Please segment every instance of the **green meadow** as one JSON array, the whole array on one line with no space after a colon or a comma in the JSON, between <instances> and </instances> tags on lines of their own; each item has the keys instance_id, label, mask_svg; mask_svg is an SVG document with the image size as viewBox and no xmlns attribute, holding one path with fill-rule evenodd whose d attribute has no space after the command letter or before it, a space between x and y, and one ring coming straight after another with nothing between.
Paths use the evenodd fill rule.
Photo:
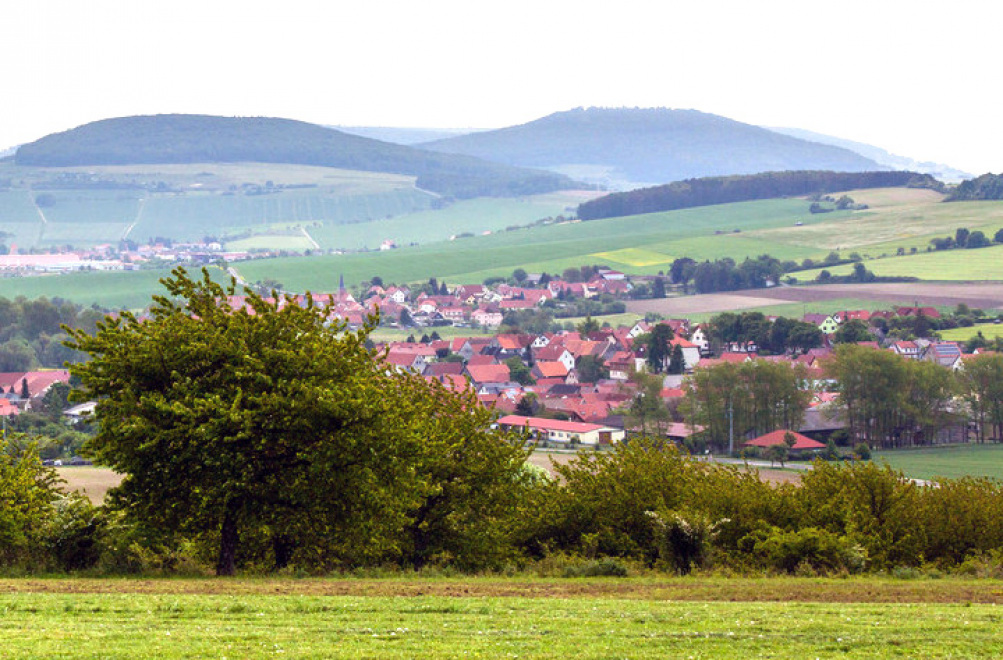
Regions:
<instances>
[{"instance_id":1,"label":"green meadow","mask_svg":"<svg viewBox=\"0 0 1003 660\"><path fill-rule=\"evenodd\" d=\"M330 590L312 580L230 581L223 587L204 580L200 594L198 583L164 583L123 580L91 585L66 579L65 590L79 589L81 593L47 593L52 581L6 582L13 591L0 595L0 641L6 658L64 657L69 658L385 658L660 658L671 657L728 658L894 658L993 658L1003 654L997 583L943 580L933 586L875 580L843 580L841 585L825 580L768 579L724 581L665 578L661 580L492 580L450 580L421 583L390 581L350 581Z\"/></svg>"},{"instance_id":2,"label":"green meadow","mask_svg":"<svg viewBox=\"0 0 1003 660\"><path fill-rule=\"evenodd\" d=\"M980 332L986 339L991 340L999 337L1003 337L1003 324L987 323L989 324L979 324L969 327L961 327L939 331L938 333L943 340L948 341L966 341L974 337Z\"/></svg>"},{"instance_id":3,"label":"green meadow","mask_svg":"<svg viewBox=\"0 0 1003 660\"><path fill-rule=\"evenodd\" d=\"M967 444L926 448L892 450L875 452L872 458L878 462L885 461L894 468L901 471L910 477L924 479L949 478L953 479L969 476L1003 479L1003 445L991 444Z\"/></svg>"},{"instance_id":4,"label":"green meadow","mask_svg":"<svg viewBox=\"0 0 1003 660\"><path fill-rule=\"evenodd\" d=\"M923 280L936 281L970 281L999 280L1003 279L1003 245L995 245L990 247L975 249L958 249L918 253L914 255L896 256L867 260L862 263L877 276L890 277L916 277ZM823 269L822 268L791 273L801 282L813 281ZM853 266L848 264L827 268L832 275L847 275L851 273Z\"/></svg>"}]
</instances>

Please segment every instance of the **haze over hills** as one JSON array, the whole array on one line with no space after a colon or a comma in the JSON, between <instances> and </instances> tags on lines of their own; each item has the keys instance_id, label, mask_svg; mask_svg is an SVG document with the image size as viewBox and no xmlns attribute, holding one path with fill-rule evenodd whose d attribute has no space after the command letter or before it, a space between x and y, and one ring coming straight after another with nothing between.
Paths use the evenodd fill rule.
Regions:
<instances>
[{"instance_id":1,"label":"haze over hills","mask_svg":"<svg viewBox=\"0 0 1003 660\"><path fill-rule=\"evenodd\" d=\"M514 166L544 168L614 189L628 189L700 177L791 170L869 171L891 169L848 149L811 142L718 116L693 110L609 108L581 108L554 114L522 125L421 143L422 148L477 157Z\"/></svg>"},{"instance_id":2,"label":"haze over hills","mask_svg":"<svg viewBox=\"0 0 1003 660\"><path fill-rule=\"evenodd\" d=\"M533 194L575 187L570 179L559 174L485 162L473 157L426 151L349 134L317 125L286 119L253 117L235 118L198 115L156 115L125 117L94 122L64 132L52 134L19 147L14 157L15 165L46 167L96 165L262 162L320 166L416 176L417 187L460 198Z\"/></svg>"},{"instance_id":3,"label":"haze over hills","mask_svg":"<svg viewBox=\"0 0 1003 660\"><path fill-rule=\"evenodd\" d=\"M331 128L346 133L401 145L411 145L489 130L481 128L433 128L411 127L348 126L328 126Z\"/></svg>"},{"instance_id":4,"label":"haze over hills","mask_svg":"<svg viewBox=\"0 0 1003 660\"><path fill-rule=\"evenodd\" d=\"M917 161L911 158L893 154L884 149L876 146L801 129L785 127L768 127L769 130L805 140L844 148L853 151L882 165L898 170L906 170L931 175L944 182L953 183L972 177L972 174L955 168L945 164L926 161Z\"/></svg>"}]
</instances>

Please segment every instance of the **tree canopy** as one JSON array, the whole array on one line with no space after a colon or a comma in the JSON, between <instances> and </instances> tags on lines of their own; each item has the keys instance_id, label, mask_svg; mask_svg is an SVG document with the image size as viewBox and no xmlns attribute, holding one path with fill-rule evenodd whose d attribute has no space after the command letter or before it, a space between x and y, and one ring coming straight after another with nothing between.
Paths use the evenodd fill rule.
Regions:
<instances>
[{"instance_id":1,"label":"tree canopy","mask_svg":"<svg viewBox=\"0 0 1003 660\"><path fill-rule=\"evenodd\" d=\"M177 268L163 283L169 295L156 297L146 320L127 313L99 324L94 336L72 330L72 347L90 355L90 362L73 367L82 384L77 399L96 399L100 430L90 446L96 458L126 476L112 495L114 503L152 527L203 538L215 547L217 574L232 574L240 561L272 561L280 567L292 559L327 566L385 559L420 565L443 551L462 562L490 560L486 541L504 534L504 525L495 524L495 510L508 500L485 495L512 492L525 455L520 446L489 430L489 412L476 405L472 394L454 395L440 386L393 369L365 346L371 324L352 332L308 298L303 307L286 298L269 302L247 289L246 307L225 304L236 291L213 282L204 270L200 280Z\"/></svg>"}]
</instances>

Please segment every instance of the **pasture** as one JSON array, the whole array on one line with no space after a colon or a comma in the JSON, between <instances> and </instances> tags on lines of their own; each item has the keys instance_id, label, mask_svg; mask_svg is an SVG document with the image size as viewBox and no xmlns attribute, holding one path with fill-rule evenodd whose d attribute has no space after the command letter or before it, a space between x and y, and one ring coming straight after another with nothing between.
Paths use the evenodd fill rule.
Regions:
<instances>
[{"instance_id":1,"label":"pasture","mask_svg":"<svg viewBox=\"0 0 1003 660\"><path fill-rule=\"evenodd\" d=\"M988 477L996 479L1003 479L1003 445L991 444L967 444L962 445L879 451L874 452L873 460L887 463L896 470L900 470L909 477L923 479L974 477Z\"/></svg>"},{"instance_id":2,"label":"pasture","mask_svg":"<svg viewBox=\"0 0 1003 660\"><path fill-rule=\"evenodd\" d=\"M975 249L959 249L919 253L914 255L897 256L863 261L864 265L877 276L888 277L916 277L922 280L937 281L990 281L1003 279L1003 269L1000 265L1003 254L1003 245L995 245L990 247ZM800 281L813 281L823 269L816 269L792 273ZM845 264L826 269L833 275L849 275L852 271L852 265Z\"/></svg>"},{"instance_id":3,"label":"pasture","mask_svg":"<svg viewBox=\"0 0 1003 660\"><path fill-rule=\"evenodd\" d=\"M985 323L967 327L961 327L939 331L938 333L943 340L948 341L958 341L962 342L967 341L981 332L984 337L988 340L992 340L999 337L1003 337L1003 324Z\"/></svg>"},{"instance_id":4,"label":"pasture","mask_svg":"<svg viewBox=\"0 0 1003 660\"><path fill-rule=\"evenodd\" d=\"M465 578L461 579L313 580L129 580L5 580L0 597L0 640L6 657L189 658L195 657L484 658L513 657L556 658L770 657L781 658L998 657L1003 651L999 622L1000 584L994 581L897 582L873 578L844 580L660 578L612 579Z\"/></svg>"},{"instance_id":5,"label":"pasture","mask_svg":"<svg viewBox=\"0 0 1003 660\"><path fill-rule=\"evenodd\" d=\"M0 278L0 296L12 299L20 295L30 299L42 297L63 299L85 306L94 304L111 309L141 309L150 305L152 294L160 294L164 291L158 280L169 275L170 271L165 268L134 271L83 271L57 275L53 274L34 276ZM223 273L217 268L210 268L210 272L223 282Z\"/></svg>"}]
</instances>

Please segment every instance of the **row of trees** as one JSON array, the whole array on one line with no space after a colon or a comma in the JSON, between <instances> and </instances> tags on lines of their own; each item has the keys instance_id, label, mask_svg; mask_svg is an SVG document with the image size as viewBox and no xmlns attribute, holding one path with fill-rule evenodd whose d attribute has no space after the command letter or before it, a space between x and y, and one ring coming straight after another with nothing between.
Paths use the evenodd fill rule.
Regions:
<instances>
[{"instance_id":1,"label":"row of trees","mask_svg":"<svg viewBox=\"0 0 1003 660\"><path fill-rule=\"evenodd\" d=\"M963 371L955 372L932 361L904 359L891 352L853 344L841 344L822 363L826 383L811 377L801 365L761 360L723 364L696 370L687 385L687 394L682 411L687 422L704 430L694 440L723 451L732 440L736 446L747 439L779 429L798 429L813 392L827 386L839 394L838 403L827 410L831 417L845 422L848 437L872 447L892 448L933 444L944 430L951 428L954 441L967 441L970 424L978 441L1003 441L1003 354L989 353L966 360Z\"/></svg>"},{"instance_id":2,"label":"row of trees","mask_svg":"<svg viewBox=\"0 0 1003 660\"><path fill-rule=\"evenodd\" d=\"M107 311L94 306L86 308L58 298L48 299L44 297L32 300L20 296L12 300L0 296L0 372L26 371L40 367L61 368L65 362L79 361L83 356L67 348L63 343L68 337L61 326L79 328L88 332L93 332L98 322L104 319Z\"/></svg>"},{"instance_id":3,"label":"row of trees","mask_svg":"<svg viewBox=\"0 0 1003 660\"><path fill-rule=\"evenodd\" d=\"M306 510L279 509L279 502L263 495L275 486L273 477L257 491L260 510L243 514L234 566L216 566L221 574L237 568L264 570L280 563L308 572L392 564L408 568L428 562L467 571L532 566L536 560L572 568L588 562L609 574L624 574L627 561L680 574L699 568L807 574L841 574L933 564L941 569L998 575L1003 537L1003 486L997 481L971 478L941 481L937 487L920 487L887 467L865 462L846 466L817 462L797 486L770 484L737 467L695 460L659 442L639 437L608 452L582 452L569 464L555 466L559 480L518 465L497 435L490 443L463 446L421 466L429 471L421 480L437 487L413 491L403 504L392 496L408 494L410 458L365 474L363 493L354 494L359 470L346 464L319 489L295 477L303 471L289 464L275 471L289 478L282 500L301 491ZM100 570L108 572L203 570L209 554L230 532L218 516L196 522L191 499L207 507L225 489L239 497L253 486L229 480L205 494L170 486L141 496L132 484L107 507L94 508L83 497L59 495L52 471L43 467L33 449L0 441L0 565L25 570ZM202 461L201 473L227 471L219 462ZM156 513L144 499L184 511ZM370 436L366 442L386 460L393 460ZM425 437L443 451L447 435ZM180 517L181 526L167 524L170 516ZM251 476L257 467L240 465Z\"/></svg>"}]
</instances>

